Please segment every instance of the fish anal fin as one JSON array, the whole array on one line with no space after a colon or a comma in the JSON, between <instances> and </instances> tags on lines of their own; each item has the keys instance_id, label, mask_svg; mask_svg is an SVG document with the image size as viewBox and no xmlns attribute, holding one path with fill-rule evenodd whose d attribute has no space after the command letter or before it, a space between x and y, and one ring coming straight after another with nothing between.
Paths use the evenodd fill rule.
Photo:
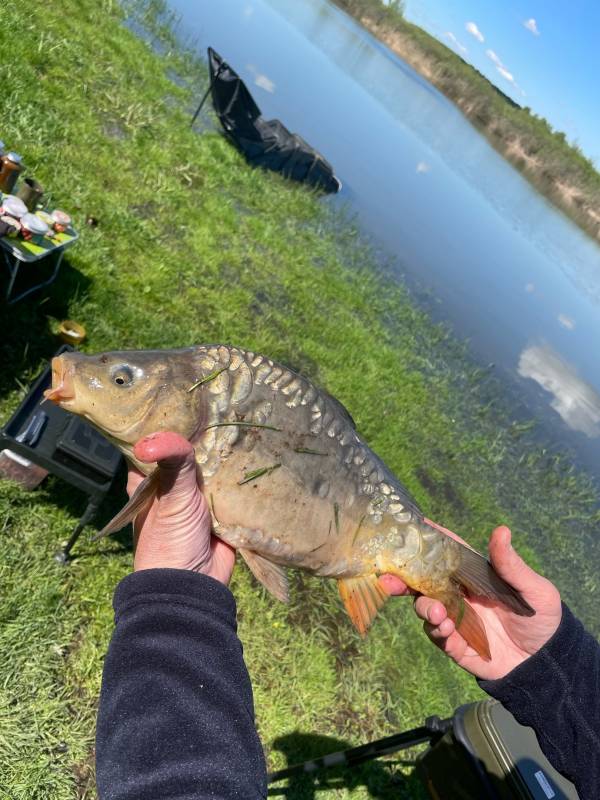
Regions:
<instances>
[{"instance_id":1,"label":"fish anal fin","mask_svg":"<svg viewBox=\"0 0 600 800\"><path fill-rule=\"evenodd\" d=\"M452 578L466 588L469 594L483 597L500 602L515 613L521 616L533 616L535 612L516 590L507 583L497 574L488 560L482 555L471 549L463 546L460 551L461 559L459 567L453 574Z\"/></svg>"},{"instance_id":2,"label":"fish anal fin","mask_svg":"<svg viewBox=\"0 0 600 800\"><path fill-rule=\"evenodd\" d=\"M285 603L289 602L289 591L288 580L283 567L270 561L266 558L251 550L240 548L238 551L242 556L250 570L259 582L277 599Z\"/></svg>"},{"instance_id":3,"label":"fish anal fin","mask_svg":"<svg viewBox=\"0 0 600 800\"><path fill-rule=\"evenodd\" d=\"M480 657L487 661L491 661L491 654L487 636L483 622L467 600L460 598L459 609L455 619L456 629L460 635L464 638L468 645L474 649ZM451 612L450 617L455 617Z\"/></svg>"},{"instance_id":4,"label":"fish anal fin","mask_svg":"<svg viewBox=\"0 0 600 800\"><path fill-rule=\"evenodd\" d=\"M379 610L387 600L389 596L379 582L377 576L373 574L351 578L343 578L338 581L340 595L352 622L361 636L365 636Z\"/></svg>"},{"instance_id":5,"label":"fish anal fin","mask_svg":"<svg viewBox=\"0 0 600 800\"><path fill-rule=\"evenodd\" d=\"M131 497L126 504L100 532L94 537L93 542L108 535L119 531L129 523L134 521L137 515L152 502L156 493L158 485L158 472L156 471L142 480Z\"/></svg>"}]
</instances>

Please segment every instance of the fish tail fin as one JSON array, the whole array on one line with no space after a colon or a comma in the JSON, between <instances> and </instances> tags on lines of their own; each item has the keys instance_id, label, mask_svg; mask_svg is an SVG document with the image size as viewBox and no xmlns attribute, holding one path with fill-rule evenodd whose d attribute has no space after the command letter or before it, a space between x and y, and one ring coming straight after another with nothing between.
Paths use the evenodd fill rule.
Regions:
<instances>
[{"instance_id":1,"label":"fish tail fin","mask_svg":"<svg viewBox=\"0 0 600 800\"><path fill-rule=\"evenodd\" d=\"M131 497L124 507L113 518L92 540L95 541L120 530L130 522L134 521L136 517L145 507L151 503L156 493L158 485L158 471L155 472L148 476L140 483Z\"/></svg>"},{"instance_id":2,"label":"fish tail fin","mask_svg":"<svg viewBox=\"0 0 600 800\"><path fill-rule=\"evenodd\" d=\"M516 590L507 583L497 574L488 560L479 553L462 544L460 552L461 557L460 564L453 574L452 578L464 587L472 595L482 596L500 602L516 614L522 616L533 616L536 612L521 596Z\"/></svg>"},{"instance_id":3,"label":"fish tail fin","mask_svg":"<svg viewBox=\"0 0 600 800\"><path fill-rule=\"evenodd\" d=\"M387 600L389 596L374 574L353 578L345 578L338 581L339 591L347 612L352 622L362 637L364 638L377 613Z\"/></svg>"},{"instance_id":4,"label":"fish tail fin","mask_svg":"<svg viewBox=\"0 0 600 800\"><path fill-rule=\"evenodd\" d=\"M480 657L487 661L491 661L491 654L487 636L483 622L467 600L461 597L458 606L458 612L455 616L450 610L449 615L454 619L456 628L458 632L473 649L478 653Z\"/></svg>"}]
</instances>

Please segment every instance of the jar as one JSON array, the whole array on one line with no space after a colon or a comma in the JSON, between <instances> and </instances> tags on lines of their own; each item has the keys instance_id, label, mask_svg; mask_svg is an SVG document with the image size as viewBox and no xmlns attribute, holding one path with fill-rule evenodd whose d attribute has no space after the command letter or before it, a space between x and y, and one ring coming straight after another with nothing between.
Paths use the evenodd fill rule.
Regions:
<instances>
[{"instance_id":1,"label":"jar","mask_svg":"<svg viewBox=\"0 0 600 800\"><path fill-rule=\"evenodd\" d=\"M20 174L24 168L21 156L13 152L10 152L0 158L0 191L10 195L14 187Z\"/></svg>"}]
</instances>

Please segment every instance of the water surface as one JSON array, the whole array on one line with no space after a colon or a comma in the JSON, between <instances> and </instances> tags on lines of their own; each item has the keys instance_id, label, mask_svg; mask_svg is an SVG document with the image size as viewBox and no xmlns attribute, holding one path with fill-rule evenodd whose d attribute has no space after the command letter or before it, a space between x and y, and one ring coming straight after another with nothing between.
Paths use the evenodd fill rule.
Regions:
<instances>
[{"instance_id":1,"label":"water surface","mask_svg":"<svg viewBox=\"0 0 600 800\"><path fill-rule=\"evenodd\" d=\"M328 0L220 0L218 4L202 0L170 0L170 7L181 16L180 31L202 51L210 44L242 75L266 117L279 117L289 128L301 134L332 163L345 188L335 202L345 202L357 214L361 227L391 257L398 276L430 298L429 309L469 341L474 356L486 363L493 362L499 375L515 389L525 407L543 421L545 432L555 443L569 448L576 461L600 476L600 365L595 346L600 340L600 248L542 197L491 146L444 96Z\"/></svg>"}]
</instances>

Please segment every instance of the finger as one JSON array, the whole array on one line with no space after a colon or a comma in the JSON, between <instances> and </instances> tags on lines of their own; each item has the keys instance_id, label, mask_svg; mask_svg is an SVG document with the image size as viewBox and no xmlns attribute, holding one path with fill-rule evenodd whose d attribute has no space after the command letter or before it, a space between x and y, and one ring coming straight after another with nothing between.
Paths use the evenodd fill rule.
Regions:
<instances>
[{"instance_id":1,"label":"finger","mask_svg":"<svg viewBox=\"0 0 600 800\"><path fill-rule=\"evenodd\" d=\"M390 574L383 574L378 578L379 583L387 594L394 596L404 596L413 594L417 593L408 587L401 579L394 575Z\"/></svg>"},{"instance_id":2,"label":"finger","mask_svg":"<svg viewBox=\"0 0 600 800\"><path fill-rule=\"evenodd\" d=\"M133 451L136 458L143 463L160 462L162 466L169 467L180 464L193 454L193 447L185 438L178 434L169 431L150 434L136 443Z\"/></svg>"},{"instance_id":3,"label":"finger","mask_svg":"<svg viewBox=\"0 0 600 800\"><path fill-rule=\"evenodd\" d=\"M455 623L447 616L440 624L434 625L428 622L424 622L424 629L430 639L438 641L448 639L455 631Z\"/></svg>"},{"instance_id":4,"label":"finger","mask_svg":"<svg viewBox=\"0 0 600 800\"><path fill-rule=\"evenodd\" d=\"M425 517L424 520L427 524L450 537L463 544L467 544L464 540L452 531L432 521Z\"/></svg>"},{"instance_id":5,"label":"finger","mask_svg":"<svg viewBox=\"0 0 600 800\"><path fill-rule=\"evenodd\" d=\"M454 629L448 636L441 636L437 637L432 635L432 630L428 624L424 623L424 628L425 632L432 642L448 656L456 662L460 664L466 653L468 646L463 637Z\"/></svg>"},{"instance_id":6,"label":"finger","mask_svg":"<svg viewBox=\"0 0 600 800\"><path fill-rule=\"evenodd\" d=\"M195 491L198 485L198 478L194 450L191 444L184 438L178 434L171 432L159 432L145 437L134 446L134 454L141 462L158 462L160 495L173 492L180 493L186 493Z\"/></svg>"},{"instance_id":7,"label":"finger","mask_svg":"<svg viewBox=\"0 0 600 800\"><path fill-rule=\"evenodd\" d=\"M513 548L511 542L511 532L507 526L501 526L493 530L489 545L490 560L497 573L510 585L520 592L527 594L527 592L538 587L540 582L545 580L526 564Z\"/></svg>"},{"instance_id":8,"label":"finger","mask_svg":"<svg viewBox=\"0 0 600 800\"><path fill-rule=\"evenodd\" d=\"M448 618L447 610L441 602L425 596L419 596L415 602L415 610L418 616L426 622L436 626L441 624L444 620Z\"/></svg>"}]
</instances>

